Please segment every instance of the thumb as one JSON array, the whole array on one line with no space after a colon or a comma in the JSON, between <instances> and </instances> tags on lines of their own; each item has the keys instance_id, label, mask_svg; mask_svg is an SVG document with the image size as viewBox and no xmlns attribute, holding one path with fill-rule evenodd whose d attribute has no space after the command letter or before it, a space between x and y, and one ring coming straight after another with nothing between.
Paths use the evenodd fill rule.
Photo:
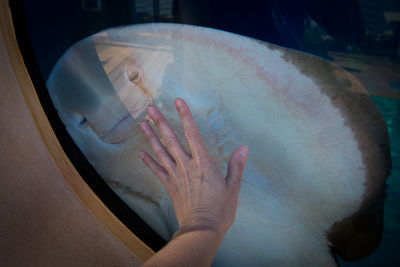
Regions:
<instances>
[{"instance_id":1,"label":"thumb","mask_svg":"<svg viewBox=\"0 0 400 267\"><path fill-rule=\"evenodd\" d=\"M248 147L246 146L240 146L232 155L229 162L228 166L228 170L227 174L226 179L228 185L239 184L240 184L242 173L244 169L248 153Z\"/></svg>"}]
</instances>

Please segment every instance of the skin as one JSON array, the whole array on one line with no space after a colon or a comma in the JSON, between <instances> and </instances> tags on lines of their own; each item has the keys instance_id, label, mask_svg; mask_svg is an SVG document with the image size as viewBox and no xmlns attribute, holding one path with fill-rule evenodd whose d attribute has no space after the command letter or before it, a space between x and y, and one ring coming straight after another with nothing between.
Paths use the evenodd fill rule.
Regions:
<instances>
[{"instance_id":1,"label":"skin","mask_svg":"<svg viewBox=\"0 0 400 267\"><path fill-rule=\"evenodd\" d=\"M190 153L186 152L183 146L163 115L157 108L150 106L146 109L148 114L160 133L163 143L158 137L150 125L146 122L141 122L140 127L153 151L157 161L146 152L141 151L139 155L145 164L166 188L171 198L179 225L178 229L170 243L143 265L146 266L207 266L211 264L226 232L233 223L237 207L241 178L249 149L245 146L240 146L231 156L226 177L222 175L206 148L188 106L180 97L175 100L175 105L181 119L186 139L189 145Z\"/></svg>"}]
</instances>

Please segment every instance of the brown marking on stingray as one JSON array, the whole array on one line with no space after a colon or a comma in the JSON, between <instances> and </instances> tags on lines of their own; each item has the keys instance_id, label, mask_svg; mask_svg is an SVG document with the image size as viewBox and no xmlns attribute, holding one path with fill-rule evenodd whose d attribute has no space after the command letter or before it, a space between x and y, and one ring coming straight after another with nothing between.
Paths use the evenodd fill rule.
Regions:
<instances>
[{"instance_id":1,"label":"brown marking on stingray","mask_svg":"<svg viewBox=\"0 0 400 267\"><path fill-rule=\"evenodd\" d=\"M135 198L138 198L143 200L158 207L160 207L160 204L152 198L149 196L142 193L143 192L133 190L132 188L117 181L107 181L107 184L112 187L118 190L120 190L125 194L127 194Z\"/></svg>"},{"instance_id":2,"label":"brown marking on stingray","mask_svg":"<svg viewBox=\"0 0 400 267\"><path fill-rule=\"evenodd\" d=\"M370 254L380 245L383 229L383 212L386 186L385 181L391 170L390 150L387 127L378 110L360 83L351 75L336 65L327 61L318 59L314 56L293 51L286 51L278 47L283 54L282 58L297 67L300 72L309 77L317 84L323 93L330 97L332 104L339 109L342 116L346 120L346 125L352 129L361 154L366 174L365 184L366 189L362 197L362 203L358 211L341 221L335 222L327 232L327 238L334 251L345 260L357 260Z\"/></svg>"}]
</instances>

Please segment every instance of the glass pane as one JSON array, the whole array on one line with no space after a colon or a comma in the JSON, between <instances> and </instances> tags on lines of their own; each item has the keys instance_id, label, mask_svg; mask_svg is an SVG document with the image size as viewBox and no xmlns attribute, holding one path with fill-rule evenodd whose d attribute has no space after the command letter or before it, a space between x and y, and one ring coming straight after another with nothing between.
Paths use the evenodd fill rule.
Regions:
<instances>
[{"instance_id":1,"label":"glass pane","mask_svg":"<svg viewBox=\"0 0 400 267\"><path fill-rule=\"evenodd\" d=\"M79 149L109 187L164 240L168 241L178 228L171 201L162 184L139 160L138 151L152 151L138 127L139 122L149 119L144 110L150 104L159 107L182 141L184 134L172 101L179 96L188 102L207 146L221 171L225 172L230 155L238 145L248 144L250 153L243 179L237 216L215 259L215 265L311 264L334 262L330 247L339 255L339 261L342 266L384 264L390 265L400 260L395 250L399 241L399 181L400 31L400 7L398 1L342 1L284 0L235 2L226 0L212 1L171 0L167 1L126 0L120 1L23 1L31 43L42 75L61 120ZM383 185L390 168L390 157L392 164L391 173L387 180L383 240L375 251L380 235Z\"/></svg>"}]
</instances>

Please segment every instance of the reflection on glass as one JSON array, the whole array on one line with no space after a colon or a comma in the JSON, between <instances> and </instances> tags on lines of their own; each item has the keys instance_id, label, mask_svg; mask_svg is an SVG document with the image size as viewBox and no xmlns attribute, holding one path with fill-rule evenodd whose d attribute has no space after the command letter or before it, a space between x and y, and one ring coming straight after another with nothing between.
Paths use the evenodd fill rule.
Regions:
<instances>
[{"instance_id":1,"label":"reflection on glass","mask_svg":"<svg viewBox=\"0 0 400 267\"><path fill-rule=\"evenodd\" d=\"M182 97L188 102L207 146L221 170L226 170L226 164L232 151L241 144L248 144L250 153L243 179L237 216L234 224L227 234L215 260L215 264L224 266L295 265L317 265L336 264L330 248L346 259L356 259L369 254L379 242L380 234L383 184L390 168L386 128L375 106L359 82L347 72L333 64L320 58L222 31L199 27L174 24L144 24L103 31L72 46L56 64L47 82L50 95L69 133L90 162L104 179L123 200L167 241L176 230L177 225L170 199L162 185L142 163L138 156L139 150L151 151L138 128L139 121L147 119L144 109L150 104L157 106L164 114L180 138L184 136L173 103L173 98Z\"/></svg>"},{"instance_id":2,"label":"reflection on glass","mask_svg":"<svg viewBox=\"0 0 400 267\"><path fill-rule=\"evenodd\" d=\"M137 38L115 37L116 32L107 31L85 41L85 45L76 45L63 60L63 70L58 72L57 93L53 93L53 99L59 99L60 114L80 146L108 183L155 229L167 240L176 227L170 205L161 185L144 170L135 153L143 146L143 139L136 129L139 121L145 118L142 108L151 103L163 108L177 131L181 131L171 104L174 96L186 97L196 110L196 118L216 158L220 159L221 168L235 143L251 143L250 149L252 161L243 183L241 210L264 209L252 216L239 215L237 223L241 228L233 228L216 261L221 262L221 255L233 255L254 250L255 260L260 258L269 246L288 255L298 247L266 232L274 221L262 216L275 215L261 203L269 203L267 197L282 196L289 183L285 175L281 175L281 186L265 190L274 183L272 178L286 168L294 173L304 171L304 161L312 162L314 171L340 167L350 156L340 149L330 151L344 158L321 164L322 159L314 161L307 149L285 150L297 141L288 137L304 131L311 136L326 126L328 136L342 136L341 126L334 129L303 113L306 109L291 113L290 101L320 102L320 92L329 82L317 84L318 90L291 92L280 98L269 91L280 81L289 85L302 84L315 74L290 75L289 62L280 65L270 56L265 56L248 47L236 54L229 53L233 40L216 49L217 42L204 45L198 37L192 43L180 40L188 33L171 35L171 29L158 27L132 31L138 33ZM388 180L387 198L385 202L385 227L381 245L371 256L356 262L340 262L342 266L391 265L400 261L397 245L400 241L400 219L399 155L400 65L399 61L400 7L398 0L373 1L369 0L331 1L249 0L245 2L224 0L157 0L81 1L24 0L25 8L32 44L43 76L46 80L54 65L63 52L75 42L109 27L148 22L174 22L199 25L220 29L308 52L323 57L340 65L358 79L373 98L388 126L393 169ZM324 68L314 59L304 64L311 70L329 73L333 71L342 88L348 88L348 77L340 69ZM333 103L310 106L312 113L320 113L323 120L329 122L338 113L322 112ZM298 197L299 201L326 194L325 190L316 189L305 191ZM258 205L246 204L251 200L249 188L271 194L257 200ZM301 234L295 230L296 224L289 220L279 226L288 230L288 239ZM271 74L266 83L262 81L263 74L258 61L264 62ZM323 148L327 137L323 136L308 146ZM293 126L286 122L290 114L307 120L295 120ZM83 2L92 8L100 5L101 10L94 11L82 6ZM314 202L300 211L306 214L314 206ZM218 32L208 39L215 40L226 33ZM172 37L182 41L174 43L164 40ZM251 60L243 63L244 56L254 55ZM374 130L366 131L364 136L373 136ZM251 227L256 228L252 233L255 238L247 233ZM362 117L363 112L348 112ZM353 104L337 101L350 108ZM261 219L260 227L253 223ZM234 41L243 44L243 38ZM250 107L258 112L249 113ZM384 136L379 142L386 143ZM369 103L366 110L373 109ZM281 209L291 213L287 207ZM67 64L69 58L75 60Z\"/></svg>"}]
</instances>

